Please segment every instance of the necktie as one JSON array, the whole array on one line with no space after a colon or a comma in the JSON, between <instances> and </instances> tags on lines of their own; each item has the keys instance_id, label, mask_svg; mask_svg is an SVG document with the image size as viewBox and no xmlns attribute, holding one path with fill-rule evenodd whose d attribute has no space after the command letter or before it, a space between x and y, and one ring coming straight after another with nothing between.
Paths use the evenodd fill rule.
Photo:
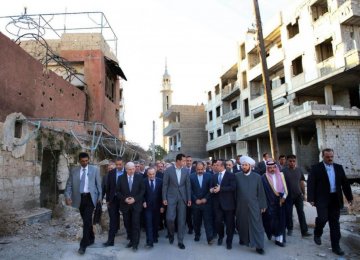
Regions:
<instances>
[{"instance_id":1,"label":"necktie","mask_svg":"<svg viewBox=\"0 0 360 260\"><path fill-rule=\"evenodd\" d=\"M200 188L202 188L202 176L199 176L198 179Z\"/></svg>"},{"instance_id":2,"label":"necktie","mask_svg":"<svg viewBox=\"0 0 360 260\"><path fill-rule=\"evenodd\" d=\"M84 193L85 181L86 169L84 168L83 167L82 172L80 183L80 193Z\"/></svg>"},{"instance_id":3,"label":"necktie","mask_svg":"<svg viewBox=\"0 0 360 260\"><path fill-rule=\"evenodd\" d=\"M129 176L129 182L128 180L129 186L129 190L131 193L133 181L132 179L132 176Z\"/></svg>"},{"instance_id":4,"label":"necktie","mask_svg":"<svg viewBox=\"0 0 360 260\"><path fill-rule=\"evenodd\" d=\"M154 180L151 180L151 182L150 186L152 191L154 191Z\"/></svg>"},{"instance_id":5,"label":"necktie","mask_svg":"<svg viewBox=\"0 0 360 260\"><path fill-rule=\"evenodd\" d=\"M219 173L218 180L219 186L221 184L222 178L222 173Z\"/></svg>"}]
</instances>

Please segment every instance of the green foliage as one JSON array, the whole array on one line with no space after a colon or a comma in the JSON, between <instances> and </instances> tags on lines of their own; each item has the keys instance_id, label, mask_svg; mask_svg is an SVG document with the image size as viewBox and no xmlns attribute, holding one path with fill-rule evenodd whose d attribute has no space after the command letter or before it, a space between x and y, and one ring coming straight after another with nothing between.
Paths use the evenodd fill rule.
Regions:
<instances>
[{"instance_id":1,"label":"green foliage","mask_svg":"<svg viewBox=\"0 0 360 260\"><path fill-rule=\"evenodd\" d=\"M155 145L155 160L162 160L167 154L166 150L164 150L162 146L158 145ZM148 150L147 152L151 157L152 155L152 145L150 145Z\"/></svg>"}]
</instances>

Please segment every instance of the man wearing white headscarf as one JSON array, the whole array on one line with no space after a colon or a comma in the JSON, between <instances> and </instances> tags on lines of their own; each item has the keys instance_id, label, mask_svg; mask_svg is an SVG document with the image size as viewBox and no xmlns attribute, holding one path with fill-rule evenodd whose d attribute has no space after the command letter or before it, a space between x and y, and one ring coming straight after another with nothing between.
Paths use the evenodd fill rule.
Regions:
<instances>
[{"instance_id":1,"label":"man wearing white headscarf","mask_svg":"<svg viewBox=\"0 0 360 260\"><path fill-rule=\"evenodd\" d=\"M260 254L264 254L264 230L262 222L262 213L266 211L267 205L266 198L261 179L261 176L251 169L255 165L255 161L251 158L247 156L243 156L240 158L241 168L241 172L236 173L236 223L239 233L240 245L244 245L256 248L256 252Z\"/></svg>"}]
</instances>

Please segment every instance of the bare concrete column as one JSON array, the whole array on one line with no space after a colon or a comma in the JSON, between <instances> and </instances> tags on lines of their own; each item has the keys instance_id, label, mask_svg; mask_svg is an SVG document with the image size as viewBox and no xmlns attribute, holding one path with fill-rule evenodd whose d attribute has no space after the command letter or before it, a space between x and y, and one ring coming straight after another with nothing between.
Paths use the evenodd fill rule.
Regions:
<instances>
[{"instance_id":1,"label":"bare concrete column","mask_svg":"<svg viewBox=\"0 0 360 260\"><path fill-rule=\"evenodd\" d=\"M259 163L262 159L261 148L261 139L259 138L257 138L257 147L258 159Z\"/></svg>"},{"instance_id":2,"label":"bare concrete column","mask_svg":"<svg viewBox=\"0 0 360 260\"><path fill-rule=\"evenodd\" d=\"M295 127L291 127L290 131L291 135L291 140L292 154L297 155L298 143L298 133L296 128Z\"/></svg>"},{"instance_id":3,"label":"bare concrete column","mask_svg":"<svg viewBox=\"0 0 360 260\"><path fill-rule=\"evenodd\" d=\"M333 90L333 89L332 85L326 85L324 88L325 100L325 104L328 105L334 105Z\"/></svg>"}]
</instances>

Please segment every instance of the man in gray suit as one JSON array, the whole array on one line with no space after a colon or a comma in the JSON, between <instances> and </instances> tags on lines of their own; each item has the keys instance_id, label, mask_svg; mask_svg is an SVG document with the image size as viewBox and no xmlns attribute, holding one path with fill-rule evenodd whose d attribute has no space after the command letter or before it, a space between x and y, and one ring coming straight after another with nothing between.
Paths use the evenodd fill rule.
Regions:
<instances>
[{"instance_id":1,"label":"man in gray suit","mask_svg":"<svg viewBox=\"0 0 360 260\"><path fill-rule=\"evenodd\" d=\"M92 227L92 216L96 203L101 201L102 190L100 173L98 168L89 164L89 155L83 152L79 154L79 162L81 166L74 167L71 171L66 186L64 196L65 194L65 203L79 209L83 222L83 235L78 252L80 254L84 254L87 246L88 246L94 243L95 236Z\"/></svg>"},{"instance_id":2,"label":"man in gray suit","mask_svg":"<svg viewBox=\"0 0 360 260\"><path fill-rule=\"evenodd\" d=\"M186 158L184 154L178 154L176 157L176 161L175 166L172 166L166 169L163 179L163 187L162 191L163 203L167 208L166 218L167 220L167 226L169 234L169 241L171 245L174 241L175 221L177 216L178 234L177 232L178 240L178 247L181 249L185 249L183 242L185 232L186 212L186 206L191 207L191 193L190 178L188 172L184 167L186 163Z\"/></svg>"}]
</instances>

